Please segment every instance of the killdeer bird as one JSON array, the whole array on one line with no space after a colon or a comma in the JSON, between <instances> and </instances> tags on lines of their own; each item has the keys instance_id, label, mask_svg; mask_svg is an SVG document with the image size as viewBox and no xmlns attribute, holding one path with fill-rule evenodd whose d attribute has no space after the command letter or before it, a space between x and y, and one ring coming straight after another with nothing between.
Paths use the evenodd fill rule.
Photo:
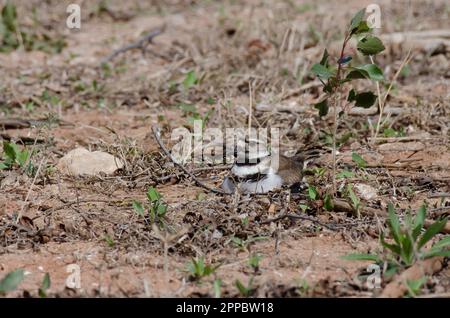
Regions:
<instances>
[{"instance_id":1,"label":"killdeer bird","mask_svg":"<svg viewBox=\"0 0 450 318\"><path fill-rule=\"evenodd\" d=\"M298 184L302 181L303 158L297 156L289 158L277 153L269 153L266 148L256 144L256 151L252 151L251 142L246 142L245 150L238 148L235 152L235 161L230 171L230 175L225 178L222 184L222 190L228 193L232 193L237 190L243 193L258 193L256 194L266 193L287 186L292 187ZM273 161L278 159L278 164Z\"/></svg>"}]
</instances>

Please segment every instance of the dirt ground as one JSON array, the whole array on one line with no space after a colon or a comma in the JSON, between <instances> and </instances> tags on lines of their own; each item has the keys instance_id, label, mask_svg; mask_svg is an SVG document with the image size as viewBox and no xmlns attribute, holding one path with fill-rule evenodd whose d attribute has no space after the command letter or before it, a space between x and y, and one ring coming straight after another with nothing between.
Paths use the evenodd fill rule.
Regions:
<instances>
[{"instance_id":1,"label":"dirt ground","mask_svg":"<svg viewBox=\"0 0 450 318\"><path fill-rule=\"evenodd\" d=\"M219 195L199 187L161 152L151 131L152 124L161 126L163 143L171 147L170 132L180 126L191 128L190 118L208 116L206 127L246 127L250 82L253 88L253 126L280 127L282 150L300 152L313 149L321 153L307 164L309 169L324 168L325 173L312 173L305 178L323 194L331 189L331 115L321 119L312 105L319 101L321 92L309 70L319 60L325 47L336 57L344 28L354 13L371 1L231 1L78 1L15 1L20 28L65 41L60 53L18 49L0 53L0 118L44 119L26 128L1 128L1 134L33 150L32 162L40 170L32 177L21 169L0 170L0 278L19 267L25 269L25 279L10 296L36 296L46 272L51 276L48 297L214 297L214 282L221 281L220 295L227 297L243 296L235 282L251 283L249 295L261 297L371 297L379 295L386 281L379 288L369 289L360 276L370 262L342 260L347 253L377 251L379 234L386 228L384 220L365 214L359 218L348 211L327 211L322 200L311 200L306 192L296 195L284 190L262 195ZM392 80L411 46L412 59L399 75L389 98L379 140L371 140L378 113L351 113L342 120L337 133L342 140L338 154L338 168L353 172L352 177L337 180L342 194L348 183L369 185L376 193L368 199L358 192L364 206L384 210L390 201L405 209L417 209L426 201L430 207L427 218L435 219L450 212L450 5L445 1L376 1L382 9L382 28L378 32L385 41L386 50L377 59L387 78ZM55 166L64 154L78 146L112 153L126 164L112 176L74 177L62 174ZM157 230L133 210L132 200L145 201L148 186L154 186L168 205L164 229ZM147 32L163 26L164 30L145 50L128 50L105 63L101 62L116 49L136 41ZM420 294L450 294L450 270L446 268L428 279ZM191 279L186 264L201 256L207 264L220 265L214 273L197 281ZM209 165L207 169L195 173L198 178L217 188L228 170ZM68 3L81 3L82 22L80 31L65 27ZM282 219L267 223L263 222L287 212L301 213L300 205L306 205L311 220ZM79 267L80 285L73 288L66 287L73 263ZM392 34L413 31L427 36L412 36L400 44ZM183 84L189 71L195 72L198 82L187 89ZM351 153L358 152L367 162L366 168L357 168ZM256 253L262 258L256 271L249 266L249 260ZM360 80L359 87L374 89L374 83ZM190 111L178 105L191 105Z\"/></svg>"}]
</instances>

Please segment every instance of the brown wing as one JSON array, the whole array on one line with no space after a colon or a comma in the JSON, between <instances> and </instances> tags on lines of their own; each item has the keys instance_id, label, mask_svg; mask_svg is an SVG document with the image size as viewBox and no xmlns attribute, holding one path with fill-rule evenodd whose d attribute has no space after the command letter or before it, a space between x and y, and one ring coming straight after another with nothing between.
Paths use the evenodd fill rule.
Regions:
<instances>
[{"instance_id":1,"label":"brown wing","mask_svg":"<svg viewBox=\"0 0 450 318\"><path fill-rule=\"evenodd\" d=\"M285 185L291 185L301 181L303 176L302 172L303 166L303 162L300 160L293 159L282 156L280 156L279 161L279 166L278 173L283 180Z\"/></svg>"}]
</instances>

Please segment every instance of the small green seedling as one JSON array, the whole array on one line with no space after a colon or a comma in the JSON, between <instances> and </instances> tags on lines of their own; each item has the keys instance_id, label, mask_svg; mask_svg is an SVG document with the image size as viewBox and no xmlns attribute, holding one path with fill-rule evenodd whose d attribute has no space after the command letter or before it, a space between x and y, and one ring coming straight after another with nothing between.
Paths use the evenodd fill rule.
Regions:
<instances>
[{"instance_id":1,"label":"small green seedling","mask_svg":"<svg viewBox=\"0 0 450 318\"><path fill-rule=\"evenodd\" d=\"M419 295L422 287L425 283L427 281L427 277L425 276L422 277L416 280L408 280L407 279L406 284L408 291L408 293L410 297L415 297Z\"/></svg>"},{"instance_id":2,"label":"small green seedling","mask_svg":"<svg viewBox=\"0 0 450 318\"><path fill-rule=\"evenodd\" d=\"M388 218L387 223L393 242L389 242L385 240L386 233L381 234L380 239L380 243L384 251L377 254L351 254L344 256L344 259L351 260L368 260L379 264L388 263L388 267L397 269L409 267L418 261L436 256L441 256L450 257L450 236L445 237L437 242L430 249L425 249L425 245L441 232L447 223L447 217L437 221L425 228L426 210L425 204L419 209L414 219L409 213L406 215L403 226L401 223L393 205L389 203L388 210Z\"/></svg>"},{"instance_id":3,"label":"small green seedling","mask_svg":"<svg viewBox=\"0 0 450 318\"><path fill-rule=\"evenodd\" d=\"M2 162L0 162L0 170L8 170L12 169L16 166L24 170L27 174L32 175L34 174L35 168L32 163L30 159L32 154L26 149L20 150L18 145L14 143L6 141L3 141L3 147L4 157Z\"/></svg>"},{"instance_id":4,"label":"small green seedling","mask_svg":"<svg viewBox=\"0 0 450 318\"><path fill-rule=\"evenodd\" d=\"M111 236L110 237L107 233L103 238L109 247L114 247L116 243L115 242Z\"/></svg>"},{"instance_id":5,"label":"small green seedling","mask_svg":"<svg viewBox=\"0 0 450 318\"><path fill-rule=\"evenodd\" d=\"M163 202L161 195L154 187L150 187L147 192L147 196L149 203L147 209L145 208L143 204L137 201L133 201L132 205L137 214L144 217L148 216L152 224L156 223L160 225L164 225L163 220L166 214L168 207L169 206Z\"/></svg>"},{"instance_id":6,"label":"small green seedling","mask_svg":"<svg viewBox=\"0 0 450 318\"><path fill-rule=\"evenodd\" d=\"M308 195L311 200L315 200L319 198L319 194L317 190L314 186L310 185L308 188Z\"/></svg>"},{"instance_id":7,"label":"small green seedling","mask_svg":"<svg viewBox=\"0 0 450 318\"><path fill-rule=\"evenodd\" d=\"M239 292L242 297L249 297L253 294L254 290L253 285L254 276L250 277L250 278L248 283L246 287L239 279L235 280L235 285L237 288Z\"/></svg>"},{"instance_id":8,"label":"small green seedling","mask_svg":"<svg viewBox=\"0 0 450 318\"><path fill-rule=\"evenodd\" d=\"M188 264L187 267L190 274L190 279L194 281L199 281L203 278L212 274L220 267L220 264L215 266L210 265L206 265L203 257L200 257L196 258L192 258Z\"/></svg>"},{"instance_id":9,"label":"small green seedling","mask_svg":"<svg viewBox=\"0 0 450 318\"><path fill-rule=\"evenodd\" d=\"M185 78L182 83L185 90L188 90L196 84L198 83L197 75L196 75L195 71L191 70L186 74Z\"/></svg>"},{"instance_id":10,"label":"small green seedling","mask_svg":"<svg viewBox=\"0 0 450 318\"><path fill-rule=\"evenodd\" d=\"M352 155L352 160L356 163L359 168L365 168L367 166L367 162L357 153L353 152Z\"/></svg>"},{"instance_id":11,"label":"small green seedling","mask_svg":"<svg viewBox=\"0 0 450 318\"><path fill-rule=\"evenodd\" d=\"M260 237L258 236L254 237L252 236L244 240L240 238L232 236L234 237L231 238L231 242L236 246L239 248L244 251L248 251L249 249L250 244L255 242L258 241L267 239L267 237Z\"/></svg>"},{"instance_id":12,"label":"small green seedling","mask_svg":"<svg viewBox=\"0 0 450 318\"><path fill-rule=\"evenodd\" d=\"M51 286L51 282L49 273L46 273L44 277L40 287L38 291L39 297L44 298L48 297L47 296L47 291L50 287Z\"/></svg>"},{"instance_id":13,"label":"small green seedling","mask_svg":"<svg viewBox=\"0 0 450 318\"><path fill-rule=\"evenodd\" d=\"M220 298L222 294L221 291L222 281L220 278L216 278L213 283L214 295L215 298Z\"/></svg>"},{"instance_id":14,"label":"small green seedling","mask_svg":"<svg viewBox=\"0 0 450 318\"><path fill-rule=\"evenodd\" d=\"M352 207L354 211L358 218L360 217L360 205L361 201L360 200L356 195L351 184L348 184L347 187L347 194L351 201Z\"/></svg>"},{"instance_id":15,"label":"small green seedling","mask_svg":"<svg viewBox=\"0 0 450 318\"><path fill-rule=\"evenodd\" d=\"M253 272L258 272L259 270L260 262L262 258L262 256L257 253L253 254L249 257L249 263L250 267L255 271Z\"/></svg>"},{"instance_id":16,"label":"small green seedling","mask_svg":"<svg viewBox=\"0 0 450 318\"><path fill-rule=\"evenodd\" d=\"M322 117L328 114L330 102L333 106L333 125L332 138L333 154L333 170L332 174L333 182L333 194L336 194L336 156L338 139L337 132L339 118L343 115L353 106L367 108L371 107L375 102L378 96L370 91L358 91L350 85L353 80L367 79L376 82L384 81L383 71L373 62L373 56L382 52L385 48L381 40L377 37L371 34L372 30L368 23L364 19L365 9L362 9L354 15L349 24L345 33L340 55L336 57L330 56L328 51L325 49L320 62L313 65L311 69L312 73L320 80L323 85L323 90L325 97L314 106L319 112L319 116ZM357 43L357 49L361 54L370 58L370 63L366 64L353 64L354 58L347 50L348 43L352 39L356 39ZM344 94L348 97L343 99ZM340 139L344 140L349 137Z\"/></svg>"}]
</instances>

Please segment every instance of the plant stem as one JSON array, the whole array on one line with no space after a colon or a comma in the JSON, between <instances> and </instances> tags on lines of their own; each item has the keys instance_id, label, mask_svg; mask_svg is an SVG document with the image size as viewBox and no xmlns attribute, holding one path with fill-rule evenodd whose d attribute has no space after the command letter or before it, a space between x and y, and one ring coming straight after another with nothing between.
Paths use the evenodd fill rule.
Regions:
<instances>
[{"instance_id":1,"label":"plant stem","mask_svg":"<svg viewBox=\"0 0 450 318\"><path fill-rule=\"evenodd\" d=\"M339 97L338 94L335 94L334 107L334 113L333 130L333 134L332 138L333 142L332 156L333 166L332 176L333 192L333 197L334 197L337 191L336 178L336 151L337 153L336 140L338 122L337 105Z\"/></svg>"},{"instance_id":2,"label":"plant stem","mask_svg":"<svg viewBox=\"0 0 450 318\"><path fill-rule=\"evenodd\" d=\"M342 64L338 62L338 66L336 74L336 79L337 85L334 91L335 99L333 105L334 110L333 129L333 151L332 155L333 167L332 175L333 191L333 197L335 197L337 190L336 180L337 160L336 158L337 148L336 142L338 125L338 106L340 106L340 100L341 94L342 84L340 83L341 77ZM346 34L344 40L341 50L339 60L343 59L345 51L346 46L351 37L351 34Z\"/></svg>"},{"instance_id":3,"label":"plant stem","mask_svg":"<svg viewBox=\"0 0 450 318\"><path fill-rule=\"evenodd\" d=\"M377 137L379 130L383 113L385 104L381 99L381 95L380 86L378 81L376 81L376 86L378 97L377 96L378 101L379 115L375 132L374 139ZM369 56L372 64L376 64L374 62L373 56Z\"/></svg>"}]
</instances>

